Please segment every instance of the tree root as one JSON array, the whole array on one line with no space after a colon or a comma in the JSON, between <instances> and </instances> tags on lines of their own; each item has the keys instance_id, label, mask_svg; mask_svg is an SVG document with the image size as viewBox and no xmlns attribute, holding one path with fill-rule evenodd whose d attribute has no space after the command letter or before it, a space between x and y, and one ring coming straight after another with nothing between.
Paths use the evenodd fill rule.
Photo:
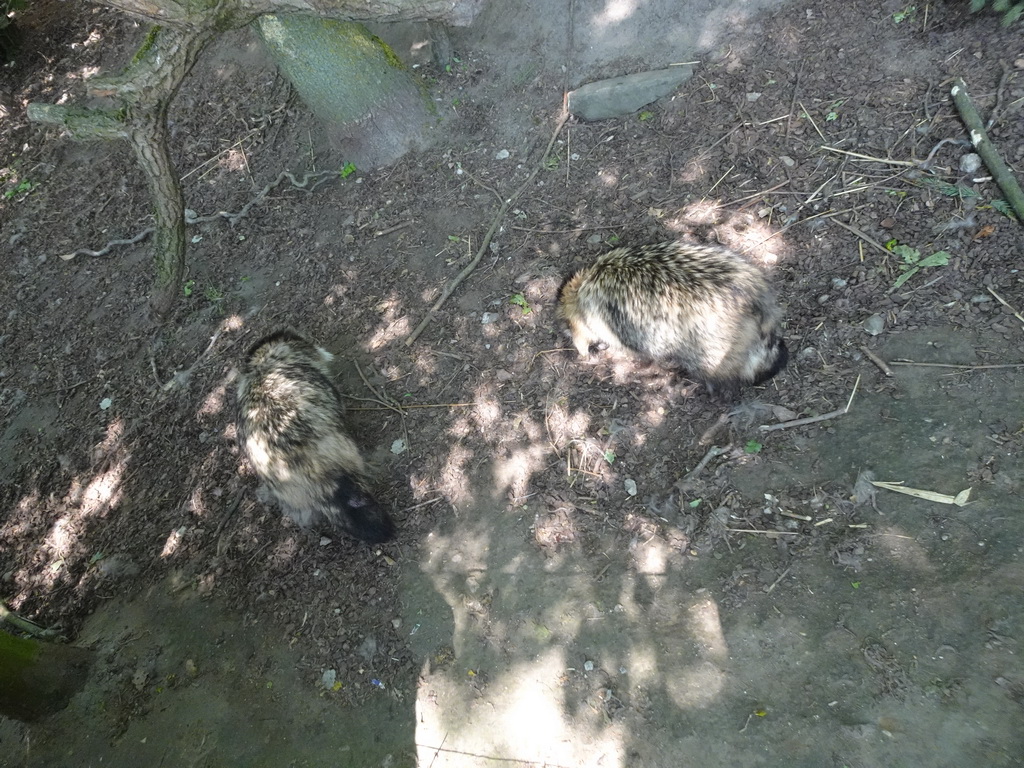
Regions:
<instances>
[{"instance_id":1,"label":"tree root","mask_svg":"<svg viewBox=\"0 0 1024 768\"><path fill-rule=\"evenodd\" d=\"M292 187L310 193L334 176L338 176L339 170L305 173L300 182L290 171L282 171L275 180L269 183L251 200L237 212L220 211L216 213L198 217L193 210L186 209L184 213L185 224L189 226L224 219L233 225L248 215L252 207L260 202L274 189L286 179L290 182ZM130 239L115 239L99 250L83 248L60 256L61 260L69 261L81 255L95 257L104 256L117 246L136 244L154 232L155 227L147 227ZM316 183L309 187L309 182L316 178Z\"/></svg>"}]
</instances>

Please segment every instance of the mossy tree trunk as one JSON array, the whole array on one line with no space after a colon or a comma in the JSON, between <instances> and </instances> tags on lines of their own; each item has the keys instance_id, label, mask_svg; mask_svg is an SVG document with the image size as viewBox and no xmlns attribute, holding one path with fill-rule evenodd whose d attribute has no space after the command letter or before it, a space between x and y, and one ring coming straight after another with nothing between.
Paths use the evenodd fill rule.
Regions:
<instances>
[{"instance_id":1,"label":"mossy tree trunk","mask_svg":"<svg viewBox=\"0 0 1024 768\"><path fill-rule=\"evenodd\" d=\"M263 15L256 22L258 31L283 75L291 82L302 99L320 119L335 147L341 150L344 158L361 167L374 167L391 162L424 141L431 121L429 96L391 49L379 38L371 35L362 24L298 15Z\"/></svg>"},{"instance_id":2,"label":"mossy tree trunk","mask_svg":"<svg viewBox=\"0 0 1024 768\"><path fill-rule=\"evenodd\" d=\"M359 120L370 122L383 148L379 157L384 163L400 155L392 148L412 145L426 122L425 102L413 81L385 46L357 25L331 25L325 19L392 21L407 20L435 20L454 25L468 24L480 9L484 0L100 0L104 4L157 23L131 65L119 76L91 81L90 94L112 98L114 106L103 109L84 109L70 105L30 104L29 119L61 126L74 138L79 140L121 138L129 141L147 178L155 210L154 247L156 278L150 304L158 319L165 319L176 302L185 268L184 202L179 180L168 150L166 116L170 104L203 48L220 32L243 26L264 14L307 13L306 21L268 21L266 29L291 30L288 44L295 57L325 69L311 78L297 78L294 85L318 113L326 103L310 95L317 77L322 83L362 82L364 92L381 91ZM306 36L307 51L298 50L294 29L321 30ZM356 47L344 61L332 59L347 48L345 41ZM318 49L329 40L329 49ZM391 134L402 134L396 143Z\"/></svg>"},{"instance_id":3,"label":"mossy tree trunk","mask_svg":"<svg viewBox=\"0 0 1024 768\"><path fill-rule=\"evenodd\" d=\"M22 721L31 721L63 709L85 682L93 657L93 652L78 647L54 644L18 637L0 630L0 715Z\"/></svg>"}]
</instances>

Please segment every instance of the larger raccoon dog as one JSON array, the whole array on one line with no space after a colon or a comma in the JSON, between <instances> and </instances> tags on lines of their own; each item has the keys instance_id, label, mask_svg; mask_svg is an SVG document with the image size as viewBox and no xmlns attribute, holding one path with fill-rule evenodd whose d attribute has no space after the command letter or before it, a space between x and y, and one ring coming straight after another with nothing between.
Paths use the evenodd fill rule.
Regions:
<instances>
[{"instance_id":1,"label":"larger raccoon dog","mask_svg":"<svg viewBox=\"0 0 1024 768\"><path fill-rule=\"evenodd\" d=\"M789 353L779 333L781 312L762 272L737 254L725 248L673 242L614 249L568 277L559 290L559 316L566 321L578 353L586 359L591 343L605 342L611 348L624 348L656 362L682 368L714 390L735 393L741 384L761 384L785 367Z\"/></svg>"},{"instance_id":2,"label":"larger raccoon dog","mask_svg":"<svg viewBox=\"0 0 1024 768\"><path fill-rule=\"evenodd\" d=\"M248 352L237 390L239 442L257 473L286 512L303 527L325 522L371 544L386 541L394 536L393 521L366 490L365 465L354 441L345 433L343 400L328 375L328 363L334 356L295 332L280 330L258 341Z\"/></svg>"}]
</instances>

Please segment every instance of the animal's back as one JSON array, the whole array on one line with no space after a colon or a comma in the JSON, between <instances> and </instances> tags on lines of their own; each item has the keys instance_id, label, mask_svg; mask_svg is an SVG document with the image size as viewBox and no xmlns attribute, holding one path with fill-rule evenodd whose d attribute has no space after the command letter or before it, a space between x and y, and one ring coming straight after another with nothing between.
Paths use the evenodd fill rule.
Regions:
<instances>
[{"instance_id":1,"label":"animal's back","mask_svg":"<svg viewBox=\"0 0 1024 768\"><path fill-rule=\"evenodd\" d=\"M344 428L344 404L327 371L331 355L294 332L280 331L259 341L249 352L238 386L238 428L240 441L255 470L287 513L302 525L309 526L322 519L366 541L377 542L392 538L395 526L365 488L365 465L356 445Z\"/></svg>"},{"instance_id":2,"label":"animal's back","mask_svg":"<svg viewBox=\"0 0 1024 768\"><path fill-rule=\"evenodd\" d=\"M761 271L738 255L724 248L669 242L651 245L613 249L568 278L559 291L559 313L568 323L578 350L585 358L588 345L598 341L625 348L653 360L681 366L709 383L760 383L784 367L787 354L777 331L782 316L770 287Z\"/></svg>"}]
</instances>

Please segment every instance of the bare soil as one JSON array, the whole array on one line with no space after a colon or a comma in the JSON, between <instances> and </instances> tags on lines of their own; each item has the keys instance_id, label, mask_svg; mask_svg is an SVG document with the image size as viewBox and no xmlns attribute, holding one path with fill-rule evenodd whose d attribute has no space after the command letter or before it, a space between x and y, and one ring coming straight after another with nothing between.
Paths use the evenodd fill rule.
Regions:
<instances>
[{"instance_id":1,"label":"bare soil","mask_svg":"<svg viewBox=\"0 0 1024 768\"><path fill-rule=\"evenodd\" d=\"M27 103L81 99L88 77L128 62L146 30L117 12L87 6L37 0L18 19L22 47L0 74L0 296L0 599L99 655L90 683L65 711L31 727L0 720L0 764L18 766L155 765L937 766L1024 765L1024 548L1021 543L1024 432L1022 231L984 167L962 171L970 141L949 95L952 77L963 77L1005 161L1024 176L1024 48L1020 32L953 0L925 5L814 0L762 9L696 52L697 74L673 96L623 119L564 125L548 160L511 207L480 263L411 346L406 340L450 281L473 258L499 207L541 162L567 86L668 63L675 52L638 47L596 69L549 69L548 37L573 18L492 10L478 27L453 34L451 65L419 64L445 125L435 146L381 169L362 169L309 190L286 179L345 165L246 30L230 33L204 56L172 108L173 151L190 208L202 215L254 206L234 225L223 219L191 227L188 277L173 318L154 328L145 309L153 276L147 242L60 258L133 236L149 224L150 197L126 145L73 143L26 121ZM607 248L672 238L727 244L767 268L784 304L790 368L737 403L720 401L675 374L607 355L581 364L553 313L560 277ZM294 526L263 498L233 439L233 371L249 343L284 324L302 329L339 357L338 384L350 398L352 427L375 468L376 491L401 528L397 542L378 547ZM866 485L864 474L952 496L971 488L966 507L919 499ZM848 413L804 427L762 431L786 418L826 414L850 405ZM896 286L915 261L944 251L949 263L922 268ZM507 34L517 45L478 47L486 36ZM867 353L893 364L887 376Z\"/></svg>"}]
</instances>

